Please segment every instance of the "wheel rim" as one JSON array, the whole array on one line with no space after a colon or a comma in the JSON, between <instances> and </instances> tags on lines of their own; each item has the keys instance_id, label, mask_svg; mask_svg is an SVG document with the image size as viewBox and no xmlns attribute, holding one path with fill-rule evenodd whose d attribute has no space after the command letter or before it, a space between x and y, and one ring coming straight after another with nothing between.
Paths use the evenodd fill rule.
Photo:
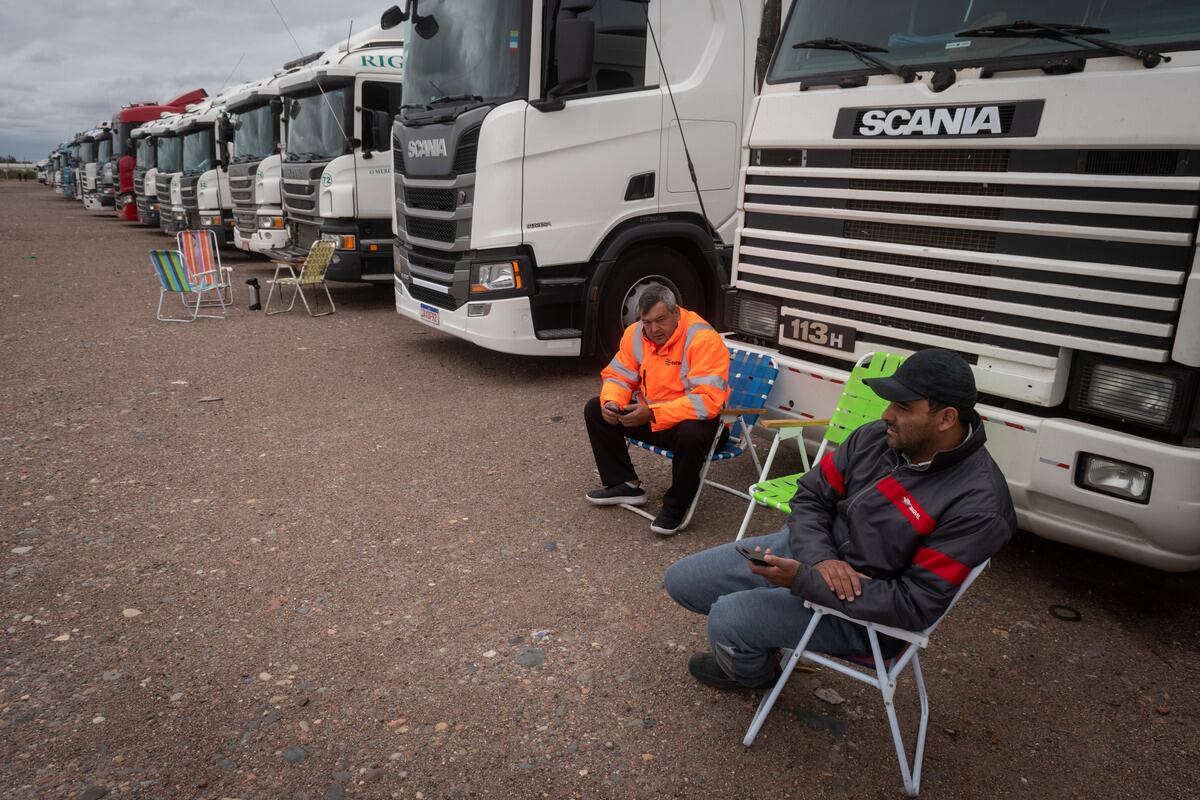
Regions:
<instances>
[{"instance_id":1,"label":"wheel rim","mask_svg":"<svg viewBox=\"0 0 1200 800\"><path fill-rule=\"evenodd\" d=\"M651 286L661 286L670 290L677 299L681 296L677 286L669 279L661 275L650 275L643 278L633 284L624 297L621 307L621 324L623 328L638 321L639 317L637 307L641 297Z\"/></svg>"}]
</instances>

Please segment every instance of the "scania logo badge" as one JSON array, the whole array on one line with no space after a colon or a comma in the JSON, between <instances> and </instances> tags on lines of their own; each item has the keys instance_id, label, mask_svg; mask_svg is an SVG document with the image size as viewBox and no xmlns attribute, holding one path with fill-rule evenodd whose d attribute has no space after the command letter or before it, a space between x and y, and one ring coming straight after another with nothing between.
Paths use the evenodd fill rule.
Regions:
<instances>
[{"instance_id":1,"label":"scania logo badge","mask_svg":"<svg viewBox=\"0 0 1200 800\"><path fill-rule=\"evenodd\" d=\"M411 140L408 144L406 156L408 158L447 157L448 153L447 143L445 138L439 138L435 139L423 139Z\"/></svg>"},{"instance_id":2,"label":"scania logo badge","mask_svg":"<svg viewBox=\"0 0 1200 800\"><path fill-rule=\"evenodd\" d=\"M833 138L864 138L883 139L906 138L961 138L1033 137L1037 133L1044 101L1033 100L984 104L945 106L918 106L871 108L844 108L839 111Z\"/></svg>"}]
</instances>

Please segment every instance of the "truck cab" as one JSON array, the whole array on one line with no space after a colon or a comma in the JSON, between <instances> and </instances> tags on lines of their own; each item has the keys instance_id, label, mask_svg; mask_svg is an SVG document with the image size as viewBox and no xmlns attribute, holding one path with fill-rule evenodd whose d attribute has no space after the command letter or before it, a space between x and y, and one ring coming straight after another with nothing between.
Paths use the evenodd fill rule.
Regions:
<instances>
[{"instance_id":1,"label":"truck cab","mask_svg":"<svg viewBox=\"0 0 1200 800\"><path fill-rule=\"evenodd\" d=\"M183 137L180 131L193 106L187 111L169 119L161 132L157 135L155 184L159 211L159 228L165 235L174 236L180 231L187 228L186 215L181 196L180 181L183 170Z\"/></svg>"},{"instance_id":2,"label":"truck cab","mask_svg":"<svg viewBox=\"0 0 1200 800\"><path fill-rule=\"evenodd\" d=\"M225 105L226 123L217 129L233 141L228 172L234 219L233 244L240 250L268 255L289 246L291 242L285 222L281 191L283 130L279 80L289 70L321 56L317 53L286 65L283 71L267 79L251 83L230 92Z\"/></svg>"},{"instance_id":3,"label":"truck cab","mask_svg":"<svg viewBox=\"0 0 1200 800\"><path fill-rule=\"evenodd\" d=\"M105 164L111 151L111 140L108 122L101 122L94 128L83 134L79 142L79 157L78 180L80 197L85 208L92 210L99 210L103 209L100 184L102 164L99 157L103 146L109 151L105 155Z\"/></svg>"},{"instance_id":4,"label":"truck cab","mask_svg":"<svg viewBox=\"0 0 1200 800\"><path fill-rule=\"evenodd\" d=\"M161 135L170 128L178 113L163 113L160 118L146 123L134 130L133 135L137 155L133 178L135 197L139 222L146 226L160 227L160 203L158 197L157 179L160 159L159 148ZM161 160L167 160L165 154Z\"/></svg>"},{"instance_id":5,"label":"truck cab","mask_svg":"<svg viewBox=\"0 0 1200 800\"><path fill-rule=\"evenodd\" d=\"M113 208L116 203L116 162L119 145L116 140L117 134L116 130L110 125L108 132L99 142L99 200L102 208Z\"/></svg>"},{"instance_id":6,"label":"truck cab","mask_svg":"<svg viewBox=\"0 0 1200 800\"><path fill-rule=\"evenodd\" d=\"M172 212L177 223L188 229L213 229L219 244L232 244L234 220L227 167L229 156L228 145L218 139L216 127L223 114L225 98L221 96L204 100L183 117L176 128L182 140L182 169L179 179L179 202L172 201Z\"/></svg>"},{"instance_id":7,"label":"truck cab","mask_svg":"<svg viewBox=\"0 0 1200 800\"><path fill-rule=\"evenodd\" d=\"M140 103L127 105L114 115L112 122L114 137L113 170L116 194L115 210L118 216L129 221L140 220L140 199L147 195L143 184L147 167L153 165L153 139L140 136L135 140L134 132L148 123L161 119L164 114L182 111L187 104L200 102L206 95L203 89L196 89L162 104L154 103ZM148 143L147 153L139 153L139 145L142 141Z\"/></svg>"},{"instance_id":8,"label":"truck cab","mask_svg":"<svg viewBox=\"0 0 1200 800\"><path fill-rule=\"evenodd\" d=\"M404 54L402 37L375 27L333 47L314 62L279 79L286 136L282 168L282 203L291 245L276 252L291 259L302 258L313 242L323 239L334 242L337 248L326 276L335 281L389 283L392 279L392 173L390 126L401 100Z\"/></svg>"},{"instance_id":9,"label":"truck cab","mask_svg":"<svg viewBox=\"0 0 1200 800\"><path fill-rule=\"evenodd\" d=\"M409 22L404 105L393 129L396 211L395 302L398 313L490 349L518 354L571 356L614 353L623 329L635 320L637 299L652 284L669 286L687 307L715 320L728 277L735 227L739 143L754 91L754 57L763 14L761 0L703 0L695 2L600 0L568 4L535 0L422 0ZM394 8L384 14L389 25L404 15Z\"/></svg>"}]
</instances>

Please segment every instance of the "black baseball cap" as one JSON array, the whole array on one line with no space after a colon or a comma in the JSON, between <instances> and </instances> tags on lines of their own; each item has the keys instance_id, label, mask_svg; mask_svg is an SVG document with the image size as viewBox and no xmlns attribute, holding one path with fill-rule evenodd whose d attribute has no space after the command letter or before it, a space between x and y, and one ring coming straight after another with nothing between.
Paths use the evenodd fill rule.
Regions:
<instances>
[{"instance_id":1,"label":"black baseball cap","mask_svg":"<svg viewBox=\"0 0 1200 800\"><path fill-rule=\"evenodd\" d=\"M897 402L908 402L924 399L934 400L961 410L971 410L977 401L977 392L971 368L961 356L952 351L940 348L930 348L913 353L900 365L892 376L867 379L863 380L881 399Z\"/></svg>"}]
</instances>

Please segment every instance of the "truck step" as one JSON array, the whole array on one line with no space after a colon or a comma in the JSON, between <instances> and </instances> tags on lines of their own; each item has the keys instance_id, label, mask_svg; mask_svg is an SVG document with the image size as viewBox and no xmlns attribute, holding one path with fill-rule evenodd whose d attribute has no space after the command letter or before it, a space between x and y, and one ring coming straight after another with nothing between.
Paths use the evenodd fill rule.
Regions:
<instances>
[{"instance_id":1,"label":"truck step","mask_svg":"<svg viewBox=\"0 0 1200 800\"><path fill-rule=\"evenodd\" d=\"M538 338L544 340L553 340L577 338L581 338L583 332L579 329L571 328L553 329L541 330L537 332Z\"/></svg>"}]
</instances>

